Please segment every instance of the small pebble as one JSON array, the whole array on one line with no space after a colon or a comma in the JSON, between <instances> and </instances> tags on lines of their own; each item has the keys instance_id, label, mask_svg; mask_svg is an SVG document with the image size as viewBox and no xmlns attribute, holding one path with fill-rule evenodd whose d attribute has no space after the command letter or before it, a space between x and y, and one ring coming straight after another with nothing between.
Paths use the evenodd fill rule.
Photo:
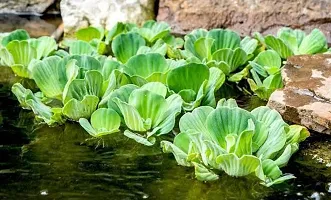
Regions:
<instances>
[{"instance_id":1,"label":"small pebble","mask_svg":"<svg viewBox=\"0 0 331 200\"><path fill-rule=\"evenodd\" d=\"M40 193L42 196L47 196L48 194L48 190L41 190Z\"/></svg>"},{"instance_id":2,"label":"small pebble","mask_svg":"<svg viewBox=\"0 0 331 200\"><path fill-rule=\"evenodd\" d=\"M310 198L317 200L320 200L321 198L320 194L318 192L314 192L311 196Z\"/></svg>"},{"instance_id":3,"label":"small pebble","mask_svg":"<svg viewBox=\"0 0 331 200\"><path fill-rule=\"evenodd\" d=\"M149 196L150 195L144 194L142 197L143 199L147 199Z\"/></svg>"},{"instance_id":4,"label":"small pebble","mask_svg":"<svg viewBox=\"0 0 331 200\"><path fill-rule=\"evenodd\" d=\"M304 195L300 192L296 193L297 196L302 196Z\"/></svg>"},{"instance_id":5,"label":"small pebble","mask_svg":"<svg viewBox=\"0 0 331 200\"><path fill-rule=\"evenodd\" d=\"M331 193L331 183L326 184L328 185L328 193Z\"/></svg>"}]
</instances>

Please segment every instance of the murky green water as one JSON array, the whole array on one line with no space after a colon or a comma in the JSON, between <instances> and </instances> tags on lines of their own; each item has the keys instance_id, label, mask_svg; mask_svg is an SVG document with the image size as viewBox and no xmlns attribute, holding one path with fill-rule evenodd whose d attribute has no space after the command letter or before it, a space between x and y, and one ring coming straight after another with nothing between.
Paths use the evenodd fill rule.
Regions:
<instances>
[{"instance_id":1,"label":"murky green water","mask_svg":"<svg viewBox=\"0 0 331 200\"><path fill-rule=\"evenodd\" d=\"M267 188L259 184L258 181L247 178L234 178L224 175L217 182L203 183L194 179L193 168L179 167L171 154L162 154L158 146L152 147L146 147L138 144L119 135L106 139L107 147L94 149L98 141L83 142L89 137L79 125L74 123L68 123L61 127L33 126L33 115L29 112L21 110L10 91L10 85L17 80L8 68L1 68L0 83L0 199L131 199L164 199L169 200L178 199L182 200L219 199L331 199L331 138L315 134L301 145L301 149L293 158L287 167L283 168L283 172L293 173L298 178L272 188ZM241 98L239 103L249 110L261 103L255 98Z\"/></svg>"}]
</instances>

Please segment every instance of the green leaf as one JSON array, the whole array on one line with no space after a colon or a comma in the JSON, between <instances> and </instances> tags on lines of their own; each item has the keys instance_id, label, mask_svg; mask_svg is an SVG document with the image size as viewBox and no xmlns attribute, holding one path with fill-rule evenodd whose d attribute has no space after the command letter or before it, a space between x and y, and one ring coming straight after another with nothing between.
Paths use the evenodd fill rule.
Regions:
<instances>
[{"instance_id":1,"label":"green leaf","mask_svg":"<svg viewBox=\"0 0 331 200\"><path fill-rule=\"evenodd\" d=\"M189 52L192 56L194 56L198 57L198 54L196 53L194 45L195 43L199 38L206 37L208 31L204 29L197 29L188 34L184 37L185 41L184 45L184 49Z\"/></svg>"},{"instance_id":2,"label":"green leaf","mask_svg":"<svg viewBox=\"0 0 331 200\"><path fill-rule=\"evenodd\" d=\"M199 38L199 39L195 41L194 46L195 51L198 56L198 57L201 60L205 59L210 60L212 59L212 55L211 50L213 43L214 45L215 40L211 38L206 38L202 37L204 38Z\"/></svg>"},{"instance_id":3,"label":"green leaf","mask_svg":"<svg viewBox=\"0 0 331 200\"><path fill-rule=\"evenodd\" d=\"M21 67L19 67L19 71L21 71L21 73L19 75L26 78L29 78L29 75L28 66L33 59L37 58L37 53L36 49L31 46L27 41L20 41L14 40L7 44L7 47L6 47L8 51L12 56L15 64L17 65L21 65ZM15 71L17 70L13 69L15 73Z\"/></svg>"},{"instance_id":4,"label":"green leaf","mask_svg":"<svg viewBox=\"0 0 331 200\"><path fill-rule=\"evenodd\" d=\"M58 48L56 41L51 37L44 36L37 39L30 39L29 42L31 45L31 46L35 48L37 52L37 59L39 59L44 58L48 56Z\"/></svg>"},{"instance_id":5,"label":"green leaf","mask_svg":"<svg viewBox=\"0 0 331 200\"><path fill-rule=\"evenodd\" d=\"M250 174L254 172L258 168L260 164L260 160L256 157L251 155L245 155L239 158L235 155L235 154L231 153L230 154L226 154L220 155L218 156L216 161L220 166L223 171L228 174L228 175L237 177L240 176L245 176Z\"/></svg>"},{"instance_id":6,"label":"green leaf","mask_svg":"<svg viewBox=\"0 0 331 200\"><path fill-rule=\"evenodd\" d=\"M147 90L159 95L163 96L165 99L167 92L167 87L163 84L159 82L152 82L148 83L142 86L141 89Z\"/></svg>"},{"instance_id":7,"label":"green leaf","mask_svg":"<svg viewBox=\"0 0 331 200\"><path fill-rule=\"evenodd\" d=\"M247 129L249 119L252 119L253 116L247 111L240 108L234 107L235 108L224 107L220 107L211 112L207 118L206 124L210 134L211 139L212 138L219 143L222 148L226 147L225 139L226 135L231 134L239 135L242 132Z\"/></svg>"},{"instance_id":8,"label":"green leaf","mask_svg":"<svg viewBox=\"0 0 331 200\"><path fill-rule=\"evenodd\" d=\"M96 110L99 100L100 99L96 96L92 95L87 95L83 97L82 100L72 99L71 99L64 105L63 110L63 114L67 116L69 118L75 121L77 121L81 118L90 118L91 114Z\"/></svg>"},{"instance_id":9,"label":"green leaf","mask_svg":"<svg viewBox=\"0 0 331 200\"><path fill-rule=\"evenodd\" d=\"M209 31L207 35L208 38L212 38L215 40L214 44L212 48L212 53L216 52L218 50L227 48L229 49L233 49L233 50L239 47L240 47L240 36L235 32L230 30L224 29L214 29L210 31Z\"/></svg>"},{"instance_id":10,"label":"green leaf","mask_svg":"<svg viewBox=\"0 0 331 200\"><path fill-rule=\"evenodd\" d=\"M237 68L245 63L247 59L247 55L245 51L240 48L238 48L234 50L230 49L221 49L213 53L212 58L213 60L217 61L217 67L219 68L227 75L236 70Z\"/></svg>"},{"instance_id":11,"label":"green leaf","mask_svg":"<svg viewBox=\"0 0 331 200\"><path fill-rule=\"evenodd\" d=\"M318 29L314 29L312 32L303 39L299 48L299 53L302 54L313 54L321 52L327 44L327 41L325 35Z\"/></svg>"},{"instance_id":12,"label":"green leaf","mask_svg":"<svg viewBox=\"0 0 331 200\"><path fill-rule=\"evenodd\" d=\"M209 79L209 68L202 64L192 63L190 63L176 68L170 71L167 78L167 84L170 89L177 93L179 93L181 90L190 89L197 93L199 90L201 86L204 81Z\"/></svg>"},{"instance_id":13,"label":"green leaf","mask_svg":"<svg viewBox=\"0 0 331 200\"><path fill-rule=\"evenodd\" d=\"M112 50L117 59L123 63L127 63L128 59L137 54L137 52L140 47L145 45L145 41L139 34L135 33L128 33L126 34L121 34L119 35L113 40L112 45Z\"/></svg>"},{"instance_id":14,"label":"green leaf","mask_svg":"<svg viewBox=\"0 0 331 200\"><path fill-rule=\"evenodd\" d=\"M111 28L108 32L106 36L105 42L108 44L118 35L122 33L125 33L127 30L126 31L126 27L127 29L126 24L125 24L121 22L117 22L116 25Z\"/></svg>"},{"instance_id":15,"label":"green leaf","mask_svg":"<svg viewBox=\"0 0 331 200\"><path fill-rule=\"evenodd\" d=\"M128 130L125 130L124 133L125 136L129 138L134 140L139 143L147 146L151 146L155 144L156 139L153 137L146 138L142 136L139 134L132 132Z\"/></svg>"},{"instance_id":16,"label":"green leaf","mask_svg":"<svg viewBox=\"0 0 331 200\"><path fill-rule=\"evenodd\" d=\"M207 130L206 124L207 116L214 110L212 107L206 106L202 106L193 110L192 113L187 113L182 116L179 122L179 127L181 132L185 132L190 130L194 130L199 132L203 134L207 137L209 137L208 128Z\"/></svg>"},{"instance_id":17,"label":"green leaf","mask_svg":"<svg viewBox=\"0 0 331 200\"><path fill-rule=\"evenodd\" d=\"M275 68L280 69L281 65L281 59L279 55L275 51L271 50L267 50L260 53L258 55L250 64L257 73L264 77L266 77L271 73L268 73L268 70L272 68Z\"/></svg>"},{"instance_id":18,"label":"green leaf","mask_svg":"<svg viewBox=\"0 0 331 200\"><path fill-rule=\"evenodd\" d=\"M104 63L102 67L102 73L104 80L108 80L111 74L115 69L119 69L121 68L121 64L118 62L109 58L107 58Z\"/></svg>"},{"instance_id":19,"label":"green leaf","mask_svg":"<svg viewBox=\"0 0 331 200\"><path fill-rule=\"evenodd\" d=\"M34 63L31 68L31 76L45 96L52 98L56 98L60 100L62 100L62 94L65 86L67 82L66 71L65 66L64 66L60 64L61 60L61 58L56 56L50 56L52 57L48 57L41 61Z\"/></svg>"},{"instance_id":20,"label":"green leaf","mask_svg":"<svg viewBox=\"0 0 331 200\"><path fill-rule=\"evenodd\" d=\"M279 54L281 58L286 59L294 54L293 52L282 40L271 35L269 35L265 37L265 42L267 46L275 51Z\"/></svg>"},{"instance_id":21,"label":"green leaf","mask_svg":"<svg viewBox=\"0 0 331 200\"><path fill-rule=\"evenodd\" d=\"M74 41L70 42L69 47L69 54L72 55L92 55L96 54L96 49L87 42L78 40L76 41Z\"/></svg>"},{"instance_id":22,"label":"green leaf","mask_svg":"<svg viewBox=\"0 0 331 200\"><path fill-rule=\"evenodd\" d=\"M83 79L76 79L72 81L68 87L68 91L63 101L65 103L72 99L81 100L87 95L93 95L97 97L101 97L101 93L103 78L100 72L93 70L86 72L85 78Z\"/></svg>"},{"instance_id":23,"label":"green leaf","mask_svg":"<svg viewBox=\"0 0 331 200\"><path fill-rule=\"evenodd\" d=\"M15 95L23 108L32 110L36 116L36 118L40 119L44 122L50 126L62 124L65 122L65 118L62 115L62 109L60 108L52 108L42 103L41 99L40 99L33 94L31 90L27 89L26 89L19 83L15 83L12 87L12 91Z\"/></svg>"},{"instance_id":24,"label":"green leaf","mask_svg":"<svg viewBox=\"0 0 331 200\"><path fill-rule=\"evenodd\" d=\"M195 175L197 179L197 180L204 181L214 181L219 179L219 176L201 164L194 162L193 163L195 167Z\"/></svg>"},{"instance_id":25,"label":"green leaf","mask_svg":"<svg viewBox=\"0 0 331 200\"><path fill-rule=\"evenodd\" d=\"M119 113L120 113L120 110L113 100L113 99L117 98L124 102L128 102L129 97L133 90L138 89L138 86L131 84L127 84L129 85L125 85L117 89L116 89L109 94L107 103L107 107L113 109Z\"/></svg>"},{"instance_id":26,"label":"green leaf","mask_svg":"<svg viewBox=\"0 0 331 200\"><path fill-rule=\"evenodd\" d=\"M258 41L256 39L248 37L247 35L246 37L245 37L241 40L240 45L241 49L243 49L246 53L247 55L252 54L253 54L256 49L258 45Z\"/></svg>"},{"instance_id":27,"label":"green leaf","mask_svg":"<svg viewBox=\"0 0 331 200\"><path fill-rule=\"evenodd\" d=\"M252 140L254 132L253 130L247 130L240 133L240 134L238 138L236 143L234 152L236 156L240 157L239 158L245 155L252 155Z\"/></svg>"},{"instance_id":28,"label":"green leaf","mask_svg":"<svg viewBox=\"0 0 331 200\"><path fill-rule=\"evenodd\" d=\"M178 164L184 166L192 166L192 164L191 163L187 161L187 157L188 157L187 153L186 153L175 145L167 141L161 141L160 145L164 153L173 153L174 156Z\"/></svg>"},{"instance_id":29,"label":"green leaf","mask_svg":"<svg viewBox=\"0 0 331 200\"><path fill-rule=\"evenodd\" d=\"M130 130L137 131L147 131L144 124L144 120L139 113L137 109L133 106L125 102L124 102L118 98L114 98L113 100L118 107L124 119L124 121L126 125Z\"/></svg>"},{"instance_id":30,"label":"green leaf","mask_svg":"<svg viewBox=\"0 0 331 200\"><path fill-rule=\"evenodd\" d=\"M81 29L76 32L75 35L78 40L82 40L88 42L89 42L93 39L97 39L99 40L103 39L104 35L104 30L102 28L90 27L92 26L85 28L83 28Z\"/></svg>"},{"instance_id":31,"label":"green leaf","mask_svg":"<svg viewBox=\"0 0 331 200\"><path fill-rule=\"evenodd\" d=\"M164 97L158 94L152 92L148 90L141 89L137 89L132 92L130 96L128 101L129 105L130 105L136 108L142 118L146 120L149 119L151 120L151 125L153 129L157 124L156 122L160 120L160 118L165 111L166 113L167 107L167 102Z\"/></svg>"},{"instance_id":32,"label":"green leaf","mask_svg":"<svg viewBox=\"0 0 331 200\"><path fill-rule=\"evenodd\" d=\"M84 118L79 119L79 122L82 127L91 135L95 137L99 137L104 135L111 134L117 132L119 132L120 122L121 124L121 119L117 112L111 109L104 108L100 108L93 112L91 116L91 124Z\"/></svg>"},{"instance_id":33,"label":"green leaf","mask_svg":"<svg viewBox=\"0 0 331 200\"><path fill-rule=\"evenodd\" d=\"M225 107L234 108L238 107L238 106L235 99L231 99L225 100L227 99L223 98L219 100L217 104L217 107L215 108Z\"/></svg>"},{"instance_id":34,"label":"green leaf","mask_svg":"<svg viewBox=\"0 0 331 200\"><path fill-rule=\"evenodd\" d=\"M163 22L157 22L153 20L148 20L150 21L146 21L142 27L143 28L138 29L138 33L143 37L150 43L152 43L156 41L157 39L161 39L169 34L170 30L170 26L167 23Z\"/></svg>"},{"instance_id":35,"label":"green leaf","mask_svg":"<svg viewBox=\"0 0 331 200\"><path fill-rule=\"evenodd\" d=\"M155 44L151 47L145 46L141 46L138 50L137 54L142 54L153 53L157 53L163 55L161 56L165 56L167 52L168 47L166 43L161 39L160 39L155 42Z\"/></svg>"},{"instance_id":36,"label":"green leaf","mask_svg":"<svg viewBox=\"0 0 331 200\"><path fill-rule=\"evenodd\" d=\"M68 57L65 59L69 60L73 59L77 61L76 65L80 68L79 78L83 78L86 71L92 70L96 70L101 72L102 70L102 66L100 62L95 58L91 56L85 55L75 55Z\"/></svg>"},{"instance_id":37,"label":"green leaf","mask_svg":"<svg viewBox=\"0 0 331 200\"><path fill-rule=\"evenodd\" d=\"M179 113L180 115L182 104L182 100L180 96L176 94L173 94L166 99L167 105L167 110L166 110L155 124L157 124L156 127L157 130L155 132L156 135L161 135L169 133L174 127L176 122L176 117Z\"/></svg>"},{"instance_id":38,"label":"green leaf","mask_svg":"<svg viewBox=\"0 0 331 200\"><path fill-rule=\"evenodd\" d=\"M28 40L30 37L27 31L26 31L22 29L18 29L14 31L13 31L8 35L3 38L2 37L1 43L3 46L7 46L7 44L14 40L19 41Z\"/></svg>"},{"instance_id":39,"label":"green leaf","mask_svg":"<svg viewBox=\"0 0 331 200\"><path fill-rule=\"evenodd\" d=\"M146 79L155 73L166 73L169 69L166 60L162 55L155 53L150 53L148 54L142 54L131 57L126 64L124 68L124 72L131 76L139 76Z\"/></svg>"},{"instance_id":40,"label":"green leaf","mask_svg":"<svg viewBox=\"0 0 331 200\"><path fill-rule=\"evenodd\" d=\"M15 64L14 61L13 57L9 51L5 48L0 48L0 66L5 66L9 67Z\"/></svg>"}]
</instances>

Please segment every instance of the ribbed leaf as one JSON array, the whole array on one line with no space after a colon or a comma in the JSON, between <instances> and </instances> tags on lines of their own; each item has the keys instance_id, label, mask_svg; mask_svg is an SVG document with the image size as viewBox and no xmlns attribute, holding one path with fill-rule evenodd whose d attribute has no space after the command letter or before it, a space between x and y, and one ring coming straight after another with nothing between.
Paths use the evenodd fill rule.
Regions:
<instances>
[{"instance_id":1,"label":"ribbed leaf","mask_svg":"<svg viewBox=\"0 0 331 200\"><path fill-rule=\"evenodd\" d=\"M212 58L214 60L218 62L217 67L219 68L227 75L232 72L236 70L237 68L245 63L247 59L247 55L245 51L240 48L238 48L234 50L230 49L221 49L213 53Z\"/></svg>"},{"instance_id":2,"label":"ribbed leaf","mask_svg":"<svg viewBox=\"0 0 331 200\"><path fill-rule=\"evenodd\" d=\"M67 103L70 99L75 98L73 99L81 100L87 95L93 95L97 97L101 97L101 93L102 87L103 78L100 72L93 70L86 72L85 79L76 79L72 81L68 87L68 91L67 94L64 99L64 103Z\"/></svg>"},{"instance_id":3,"label":"ribbed leaf","mask_svg":"<svg viewBox=\"0 0 331 200\"><path fill-rule=\"evenodd\" d=\"M36 49L37 53L37 59L45 58L46 57L51 53L56 50L57 50L57 44L55 40L51 37L44 36L37 39L30 39L29 42L32 46L33 47Z\"/></svg>"},{"instance_id":4,"label":"ribbed leaf","mask_svg":"<svg viewBox=\"0 0 331 200\"><path fill-rule=\"evenodd\" d=\"M185 132L189 130L194 130L203 134L207 137L209 137L208 128L207 130L206 124L207 116L214 110L212 107L206 106L202 106L193 110L192 113L187 113L182 116L179 122L179 127L181 132Z\"/></svg>"},{"instance_id":5,"label":"ribbed leaf","mask_svg":"<svg viewBox=\"0 0 331 200\"><path fill-rule=\"evenodd\" d=\"M199 90L201 86L204 81L209 79L209 68L202 64L191 63L183 66L178 67L170 71L167 78L167 84L170 89L177 93L185 89L192 89L196 94Z\"/></svg>"},{"instance_id":6,"label":"ribbed leaf","mask_svg":"<svg viewBox=\"0 0 331 200\"><path fill-rule=\"evenodd\" d=\"M135 55L140 47L145 45L145 41L139 34L135 33L129 33L125 34L121 34L119 35L113 40L112 45L112 50L114 53L117 59L123 63L125 63L129 60L128 59Z\"/></svg>"},{"instance_id":7,"label":"ribbed leaf","mask_svg":"<svg viewBox=\"0 0 331 200\"><path fill-rule=\"evenodd\" d=\"M69 47L69 54L72 55L92 55L96 54L97 50L91 45L87 42L78 40L76 41L74 41L70 42Z\"/></svg>"},{"instance_id":8,"label":"ribbed leaf","mask_svg":"<svg viewBox=\"0 0 331 200\"><path fill-rule=\"evenodd\" d=\"M185 152L175 145L167 141L161 141L160 145L164 153L173 153L174 156L178 164L184 166L192 166L192 164L191 163L187 161L187 156L189 156Z\"/></svg>"},{"instance_id":9,"label":"ribbed leaf","mask_svg":"<svg viewBox=\"0 0 331 200\"><path fill-rule=\"evenodd\" d=\"M289 57L293 55L293 53L292 51L282 40L271 35L269 35L265 37L265 42L267 46L277 52L283 59L287 59Z\"/></svg>"},{"instance_id":10,"label":"ribbed leaf","mask_svg":"<svg viewBox=\"0 0 331 200\"><path fill-rule=\"evenodd\" d=\"M210 60L212 59L212 53L211 51L213 43L214 45L215 40L211 38L207 38L203 37L204 38L199 38L199 39L195 41L194 46L195 51L198 56L199 59L201 60L205 59Z\"/></svg>"},{"instance_id":11,"label":"ribbed leaf","mask_svg":"<svg viewBox=\"0 0 331 200\"><path fill-rule=\"evenodd\" d=\"M146 90L147 90L160 95L164 97L165 99L167 92L167 87L163 84L159 82L149 82L151 83L147 83L140 88Z\"/></svg>"},{"instance_id":12,"label":"ribbed leaf","mask_svg":"<svg viewBox=\"0 0 331 200\"><path fill-rule=\"evenodd\" d=\"M156 122L160 120L160 118L165 111L166 113L167 107L168 109L167 103L164 97L160 95L147 90L141 89L137 89L132 92L129 98L128 104L136 108L142 118L146 120L149 119L151 120L151 124L153 128L157 125Z\"/></svg>"},{"instance_id":13,"label":"ribbed leaf","mask_svg":"<svg viewBox=\"0 0 331 200\"><path fill-rule=\"evenodd\" d=\"M209 31L207 35L208 38L212 38L215 40L214 44L212 48L212 53L216 52L218 50L227 48L231 49L235 49L238 47L240 47L240 37L237 33L230 30L224 29L214 29L210 31Z\"/></svg>"},{"instance_id":14,"label":"ribbed leaf","mask_svg":"<svg viewBox=\"0 0 331 200\"><path fill-rule=\"evenodd\" d=\"M17 41L28 40L30 37L27 31L26 31L22 29L18 29L14 31L13 31L8 35L2 38L1 43L4 46L8 46L6 45L12 41L17 40Z\"/></svg>"},{"instance_id":15,"label":"ribbed leaf","mask_svg":"<svg viewBox=\"0 0 331 200\"><path fill-rule=\"evenodd\" d=\"M199 38L206 37L208 31L204 29L197 29L195 30L194 30L190 33L185 36L185 38L184 49L190 53L192 55L198 57L198 54L196 53L194 45L195 43Z\"/></svg>"},{"instance_id":16,"label":"ribbed leaf","mask_svg":"<svg viewBox=\"0 0 331 200\"><path fill-rule=\"evenodd\" d=\"M52 98L56 98L62 100L62 94L67 81L66 72L65 66L61 65L60 66L61 58L56 56L50 56L52 57L48 57L41 61L34 63L32 67L31 68L31 76L45 96Z\"/></svg>"},{"instance_id":17,"label":"ribbed leaf","mask_svg":"<svg viewBox=\"0 0 331 200\"><path fill-rule=\"evenodd\" d=\"M92 113L96 110L99 100L100 99L96 96L90 95L85 95L81 101L76 99L71 99L64 105L63 110L63 114L67 116L69 118L75 121L77 121L81 118L85 118L89 119Z\"/></svg>"},{"instance_id":18,"label":"ribbed leaf","mask_svg":"<svg viewBox=\"0 0 331 200\"><path fill-rule=\"evenodd\" d=\"M144 121L143 119L137 110L134 106L127 104L129 103L124 102L118 98L115 97L113 100L118 107L124 119L126 126L130 129L134 131L146 131L146 129L144 125Z\"/></svg>"},{"instance_id":19,"label":"ribbed leaf","mask_svg":"<svg viewBox=\"0 0 331 200\"><path fill-rule=\"evenodd\" d=\"M217 162L220 166L224 172L231 176L235 176L235 177L248 175L254 172L258 168L260 164L260 160L256 157L251 155L245 155L240 158L238 158L235 154L231 153L230 154L226 154L218 156L217 158Z\"/></svg>"},{"instance_id":20,"label":"ribbed leaf","mask_svg":"<svg viewBox=\"0 0 331 200\"><path fill-rule=\"evenodd\" d=\"M312 32L303 39L299 48L299 53L302 54L313 54L321 52L327 44L327 41L325 36L320 30L316 29L315 28Z\"/></svg>"},{"instance_id":21,"label":"ribbed leaf","mask_svg":"<svg viewBox=\"0 0 331 200\"><path fill-rule=\"evenodd\" d=\"M196 176L197 180L204 181L214 181L219 179L219 176L204 166L204 165L194 162L193 163L195 167L195 178Z\"/></svg>"},{"instance_id":22,"label":"ribbed leaf","mask_svg":"<svg viewBox=\"0 0 331 200\"><path fill-rule=\"evenodd\" d=\"M144 78L148 78L150 76L154 73L163 73L168 72L169 68L165 59L162 55L155 53L151 53L147 54L142 54L131 57L126 64L123 71L131 76L137 75L140 76Z\"/></svg>"},{"instance_id":23,"label":"ribbed leaf","mask_svg":"<svg viewBox=\"0 0 331 200\"><path fill-rule=\"evenodd\" d=\"M88 42L89 42L93 39L96 39L101 40L104 36L104 30L101 28L92 27L90 26L91 27L83 28L81 29L76 32L75 35L78 40L82 40Z\"/></svg>"},{"instance_id":24,"label":"ribbed leaf","mask_svg":"<svg viewBox=\"0 0 331 200\"><path fill-rule=\"evenodd\" d=\"M258 45L258 41L256 39L248 37L247 35L246 37L245 37L241 40L240 45L241 49L243 49L246 53L247 55L252 54L253 54L256 49Z\"/></svg>"},{"instance_id":25,"label":"ribbed leaf","mask_svg":"<svg viewBox=\"0 0 331 200\"><path fill-rule=\"evenodd\" d=\"M239 135L242 132L247 129L248 125L248 121L253 117L249 112L239 108L220 107L211 112L207 118L206 124L211 137L220 144L221 147L224 148L226 147L225 139L226 135L231 134Z\"/></svg>"}]
</instances>

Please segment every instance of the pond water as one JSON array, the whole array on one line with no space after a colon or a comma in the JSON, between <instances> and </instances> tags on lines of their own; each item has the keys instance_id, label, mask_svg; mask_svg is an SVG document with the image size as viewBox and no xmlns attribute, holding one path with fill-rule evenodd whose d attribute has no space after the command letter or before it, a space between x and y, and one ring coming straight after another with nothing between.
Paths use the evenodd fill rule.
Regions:
<instances>
[{"instance_id":1,"label":"pond water","mask_svg":"<svg viewBox=\"0 0 331 200\"><path fill-rule=\"evenodd\" d=\"M193 168L179 167L171 154L162 154L159 147L145 147L125 138L119 134L106 140L106 147L95 148L98 141L85 141L89 136L78 124L69 122L59 127L37 126L33 124L33 115L29 112L21 109L10 91L11 83L18 81L9 68L1 68L0 82L0 199L94 199L164 199L168 200L179 199L183 200L220 199L331 199L331 137L315 134L300 146L300 151L294 155L287 167L283 168L283 172L294 174L298 178L270 188L260 185L258 181L247 178L233 178L223 174L218 181L206 183L200 182L194 179ZM262 103L255 98L242 97L239 102L243 107L250 109Z\"/></svg>"}]
</instances>

